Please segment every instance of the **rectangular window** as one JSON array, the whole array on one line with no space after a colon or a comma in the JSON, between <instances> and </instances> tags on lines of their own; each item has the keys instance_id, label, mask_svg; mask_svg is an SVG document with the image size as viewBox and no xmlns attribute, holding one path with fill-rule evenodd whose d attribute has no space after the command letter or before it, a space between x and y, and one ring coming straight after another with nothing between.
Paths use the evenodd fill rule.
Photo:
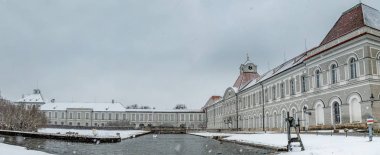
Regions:
<instances>
[{"instance_id":1,"label":"rectangular window","mask_svg":"<svg viewBox=\"0 0 380 155\"><path fill-rule=\"evenodd\" d=\"M295 95L295 86L294 79L291 79L290 82L290 89L291 95Z\"/></svg>"},{"instance_id":2,"label":"rectangular window","mask_svg":"<svg viewBox=\"0 0 380 155\"><path fill-rule=\"evenodd\" d=\"M306 86L307 82L307 80L306 76L302 76L301 79L301 89L302 87L301 91L303 92L306 92L307 90Z\"/></svg>"},{"instance_id":3,"label":"rectangular window","mask_svg":"<svg viewBox=\"0 0 380 155\"><path fill-rule=\"evenodd\" d=\"M181 114L181 121L185 121L185 115L183 114Z\"/></svg>"},{"instance_id":4,"label":"rectangular window","mask_svg":"<svg viewBox=\"0 0 380 155\"><path fill-rule=\"evenodd\" d=\"M132 121L135 121L136 117L135 119L135 114L132 114Z\"/></svg>"},{"instance_id":5,"label":"rectangular window","mask_svg":"<svg viewBox=\"0 0 380 155\"><path fill-rule=\"evenodd\" d=\"M144 117L143 114L140 114L140 121L144 121Z\"/></svg>"},{"instance_id":6,"label":"rectangular window","mask_svg":"<svg viewBox=\"0 0 380 155\"><path fill-rule=\"evenodd\" d=\"M51 118L51 112L48 113L48 118Z\"/></svg>"},{"instance_id":7,"label":"rectangular window","mask_svg":"<svg viewBox=\"0 0 380 155\"><path fill-rule=\"evenodd\" d=\"M252 101L253 99L253 105L256 105L256 94L254 92L253 97Z\"/></svg>"},{"instance_id":8,"label":"rectangular window","mask_svg":"<svg viewBox=\"0 0 380 155\"><path fill-rule=\"evenodd\" d=\"M259 104L262 104L262 92L260 90L259 95Z\"/></svg>"},{"instance_id":9,"label":"rectangular window","mask_svg":"<svg viewBox=\"0 0 380 155\"><path fill-rule=\"evenodd\" d=\"M110 121L112 117L110 116L112 116L110 112L108 116L108 117Z\"/></svg>"},{"instance_id":10,"label":"rectangular window","mask_svg":"<svg viewBox=\"0 0 380 155\"><path fill-rule=\"evenodd\" d=\"M281 83L280 85L281 89L280 87L281 91L281 98L284 98L285 96L285 92L284 83Z\"/></svg>"},{"instance_id":11,"label":"rectangular window","mask_svg":"<svg viewBox=\"0 0 380 155\"><path fill-rule=\"evenodd\" d=\"M199 114L198 119L200 121L202 121L202 116L203 115Z\"/></svg>"},{"instance_id":12,"label":"rectangular window","mask_svg":"<svg viewBox=\"0 0 380 155\"><path fill-rule=\"evenodd\" d=\"M105 115L106 114L102 113L102 120L105 120Z\"/></svg>"},{"instance_id":13,"label":"rectangular window","mask_svg":"<svg viewBox=\"0 0 380 155\"><path fill-rule=\"evenodd\" d=\"M149 114L149 121L152 121L152 114Z\"/></svg>"},{"instance_id":14,"label":"rectangular window","mask_svg":"<svg viewBox=\"0 0 380 155\"><path fill-rule=\"evenodd\" d=\"M167 114L165 114L165 121L169 121L169 115Z\"/></svg>"},{"instance_id":15,"label":"rectangular window","mask_svg":"<svg viewBox=\"0 0 380 155\"><path fill-rule=\"evenodd\" d=\"M162 114L159 114L159 121L162 121Z\"/></svg>"},{"instance_id":16,"label":"rectangular window","mask_svg":"<svg viewBox=\"0 0 380 155\"><path fill-rule=\"evenodd\" d=\"M116 114L116 120L119 120L119 114Z\"/></svg>"},{"instance_id":17,"label":"rectangular window","mask_svg":"<svg viewBox=\"0 0 380 155\"><path fill-rule=\"evenodd\" d=\"M126 114L123 114L123 120L126 120Z\"/></svg>"},{"instance_id":18,"label":"rectangular window","mask_svg":"<svg viewBox=\"0 0 380 155\"><path fill-rule=\"evenodd\" d=\"M190 121L193 121L193 114L190 114L189 118L190 116Z\"/></svg>"},{"instance_id":19,"label":"rectangular window","mask_svg":"<svg viewBox=\"0 0 380 155\"><path fill-rule=\"evenodd\" d=\"M140 114L136 114L136 121L139 121L140 120L139 115Z\"/></svg>"},{"instance_id":20,"label":"rectangular window","mask_svg":"<svg viewBox=\"0 0 380 155\"><path fill-rule=\"evenodd\" d=\"M80 113L77 113L77 119L81 119L81 117Z\"/></svg>"},{"instance_id":21,"label":"rectangular window","mask_svg":"<svg viewBox=\"0 0 380 155\"><path fill-rule=\"evenodd\" d=\"M56 111L54 114L55 119L56 118L58 118L58 115Z\"/></svg>"},{"instance_id":22,"label":"rectangular window","mask_svg":"<svg viewBox=\"0 0 380 155\"><path fill-rule=\"evenodd\" d=\"M98 120L98 113L95 113L95 120Z\"/></svg>"},{"instance_id":23,"label":"rectangular window","mask_svg":"<svg viewBox=\"0 0 380 155\"><path fill-rule=\"evenodd\" d=\"M61 115L61 119L64 119L64 112L62 112Z\"/></svg>"},{"instance_id":24,"label":"rectangular window","mask_svg":"<svg viewBox=\"0 0 380 155\"><path fill-rule=\"evenodd\" d=\"M86 113L86 119L89 119L89 113Z\"/></svg>"},{"instance_id":25,"label":"rectangular window","mask_svg":"<svg viewBox=\"0 0 380 155\"><path fill-rule=\"evenodd\" d=\"M274 85L272 88L272 100L275 100L276 98L276 87Z\"/></svg>"},{"instance_id":26,"label":"rectangular window","mask_svg":"<svg viewBox=\"0 0 380 155\"><path fill-rule=\"evenodd\" d=\"M268 102L269 98L268 89L265 89L265 95L264 93L265 97L265 102Z\"/></svg>"},{"instance_id":27,"label":"rectangular window","mask_svg":"<svg viewBox=\"0 0 380 155\"><path fill-rule=\"evenodd\" d=\"M171 114L171 121L174 121L174 114Z\"/></svg>"},{"instance_id":28,"label":"rectangular window","mask_svg":"<svg viewBox=\"0 0 380 155\"><path fill-rule=\"evenodd\" d=\"M70 112L69 114L69 118L72 119L73 119L73 113Z\"/></svg>"}]
</instances>

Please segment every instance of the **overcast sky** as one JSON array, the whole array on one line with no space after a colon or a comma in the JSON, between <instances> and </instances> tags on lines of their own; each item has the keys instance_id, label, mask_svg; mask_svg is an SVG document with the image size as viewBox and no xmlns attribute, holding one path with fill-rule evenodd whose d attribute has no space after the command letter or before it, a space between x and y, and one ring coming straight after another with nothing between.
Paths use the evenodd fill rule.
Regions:
<instances>
[{"instance_id":1,"label":"overcast sky","mask_svg":"<svg viewBox=\"0 0 380 155\"><path fill-rule=\"evenodd\" d=\"M264 72L299 54L305 50L305 40L309 49L319 44L342 12L357 4L360 0L249 0L245 1L217 0L101 0L0 0L0 89L3 97L12 100L19 99L22 94L30 94L34 88L39 88L46 99L55 98L57 102L69 101L100 102L109 102L113 99L126 105L136 104L152 106L161 109L172 109L177 103L185 104L191 109L201 108L211 95L222 95L227 87L232 86L239 73L239 65L245 61L246 52L250 55L252 61L258 65L259 74ZM380 10L380 0L363 0L362 2Z\"/></svg>"}]
</instances>

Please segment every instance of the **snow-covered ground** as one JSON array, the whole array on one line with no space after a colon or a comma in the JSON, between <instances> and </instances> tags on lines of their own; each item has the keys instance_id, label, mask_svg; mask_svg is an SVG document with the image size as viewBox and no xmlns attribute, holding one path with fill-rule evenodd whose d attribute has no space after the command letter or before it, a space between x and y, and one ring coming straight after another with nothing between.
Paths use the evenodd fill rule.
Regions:
<instances>
[{"instance_id":1,"label":"snow-covered ground","mask_svg":"<svg viewBox=\"0 0 380 155\"><path fill-rule=\"evenodd\" d=\"M143 134L149 131L137 130L96 130L97 136L100 137L117 136L117 133L120 133L120 137L123 139L133 137L136 135ZM50 128L42 128L37 130L39 131L37 132L46 133L57 133L64 134L67 132L75 132L79 134L77 135L85 135L94 136L94 134L93 130L87 129L68 129Z\"/></svg>"},{"instance_id":2,"label":"snow-covered ground","mask_svg":"<svg viewBox=\"0 0 380 155\"><path fill-rule=\"evenodd\" d=\"M282 154L311 155L324 155L328 154L333 155L355 155L359 154L372 155L376 155L380 154L376 147L380 145L380 137L374 137L372 142L368 142L368 137L357 137L351 136L347 137L343 136L334 136L318 135L302 134L301 137L305 147L306 151L296 152L286 152ZM287 134L242 134L208 133L191 133L195 135L206 136L230 136L224 140L232 140L244 142L249 143L259 144L278 147L285 147L287 144Z\"/></svg>"},{"instance_id":3,"label":"snow-covered ground","mask_svg":"<svg viewBox=\"0 0 380 155\"><path fill-rule=\"evenodd\" d=\"M0 154L9 155L48 155L48 153L41 152L39 151L31 150L27 150L26 148L18 146L10 145L2 143L0 143Z\"/></svg>"}]
</instances>

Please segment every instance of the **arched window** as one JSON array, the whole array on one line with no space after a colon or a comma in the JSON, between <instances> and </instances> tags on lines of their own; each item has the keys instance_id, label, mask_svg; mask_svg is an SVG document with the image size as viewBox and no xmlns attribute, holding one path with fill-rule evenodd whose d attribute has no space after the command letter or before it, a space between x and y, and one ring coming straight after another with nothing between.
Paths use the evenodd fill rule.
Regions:
<instances>
[{"instance_id":1,"label":"arched window","mask_svg":"<svg viewBox=\"0 0 380 155\"><path fill-rule=\"evenodd\" d=\"M256 128L256 116L252 116L252 128Z\"/></svg>"},{"instance_id":2,"label":"arched window","mask_svg":"<svg viewBox=\"0 0 380 155\"><path fill-rule=\"evenodd\" d=\"M338 65L334 64L332 65L331 66L331 84L335 84L337 81L337 66Z\"/></svg>"},{"instance_id":3,"label":"arched window","mask_svg":"<svg viewBox=\"0 0 380 155\"><path fill-rule=\"evenodd\" d=\"M355 96L351 97L349 101L350 117L351 122L354 123L361 122L361 111L360 98L358 96Z\"/></svg>"},{"instance_id":4,"label":"arched window","mask_svg":"<svg viewBox=\"0 0 380 155\"><path fill-rule=\"evenodd\" d=\"M297 119L297 110L296 109L292 109L291 112L291 117L293 117L297 122L298 117Z\"/></svg>"},{"instance_id":5,"label":"arched window","mask_svg":"<svg viewBox=\"0 0 380 155\"><path fill-rule=\"evenodd\" d=\"M340 124L340 106L338 102L334 102L333 105L333 114L334 118L333 116L334 120L335 125L336 124Z\"/></svg>"},{"instance_id":6,"label":"arched window","mask_svg":"<svg viewBox=\"0 0 380 155\"><path fill-rule=\"evenodd\" d=\"M270 122L269 113L266 113L265 118L265 128L270 128Z\"/></svg>"},{"instance_id":7,"label":"arched window","mask_svg":"<svg viewBox=\"0 0 380 155\"><path fill-rule=\"evenodd\" d=\"M320 86L320 70L316 70L315 74L316 88L319 88Z\"/></svg>"},{"instance_id":8,"label":"arched window","mask_svg":"<svg viewBox=\"0 0 380 155\"><path fill-rule=\"evenodd\" d=\"M263 126L262 118L262 114L260 114L259 121L259 125L261 129Z\"/></svg>"},{"instance_id":9,"label":"arched window","mask_svg":"<svg viewBox=\"0 0 380 155\"><path fill-rule=\"evenodd\" d=\"M281 119L282 124L281 122L282 128L282 129L286 130L286 125L287 125L285 120L287 116L286 113L285 109L284 111L283 109L281 113L282 121Z\"/></svg>"},{"instance_id":10,"label":"arched window","mask_svg":"<svg viewBox=\"0 0 380 155\"><path fill-rule=\"evenodd\" d=\"M277 118L277 112L275 112L273 113L274 119L274 128L277 128L278 127L277 124L278 123Z\"/></svg>"},{"instance_id":11,"label":"arched window","mask_svg":"<svg viewBox=\"0 0 380 155\"><path fill-rule=\"evenodd\" d=\"M356 59L355 58L351 58L349 62L350 70L350 78L353 79L357 77L356 64Z\"/></svg>"},{"instance_id":12,"label":"arched window","mask_svg":"<svg viewBox=\"0 0 380 155\"><path fill-rule=\"evenodd\" d=\"M318 103L316 106L315 110L316 116L315 115L316 119L316 125L323 125L324 123L324 116L323 107L322 103Z\"/></svg>"},{"instance_id":13,"label":"arched window","mask_svg":"<svg viewBox=\"0 0 380 155\"><path fill-rule=\"evenodd\" d=\"M308 108L305 104L302 109L302 117L304 121L303 123L304 127L308 128L309 124L309 114L307 113L308 111L307 110Z\"/></svg>"}]
</instances>

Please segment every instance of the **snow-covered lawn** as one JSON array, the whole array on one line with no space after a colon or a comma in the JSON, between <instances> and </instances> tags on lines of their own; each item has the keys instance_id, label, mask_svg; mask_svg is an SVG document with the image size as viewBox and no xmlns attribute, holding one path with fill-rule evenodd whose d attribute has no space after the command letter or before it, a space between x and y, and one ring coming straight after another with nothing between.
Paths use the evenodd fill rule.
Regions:
<instances>
[{"instance_id":1,"label":"snow-covered lawn","mask_svg":"<svg viewBox=\"0 0 380 155\"><path fill-rule=\"evenodd\" d=\"M18 146L10 145L2 143L0 143L0 154L9 155L48 155L48 153L41 152L39 151L31 150L27 150L26 148Z\"/></svg>"},{"instance_id":2,"label":"snow-covered lawn","mask_svg":"<svg viewBox=\"0 0 380 155\"><path fill-rule=\"evenodd\" d=\"M149 131L137 130L96 130L97 136L100 137L117 136L117 133L120 133L120 137L123 139L133 137L136 135L143 134ZM37 132L46 133L57 133L64 134L67 132L75 132L79 134L77 135L85 135L94 136L93 131L94 130L86 129L68 129L50 128L42 128L37 130L39 131Z\"/></svg>"},{"instance_id":3,"label":"snow-covered lawn","mask_svg":"<svg viewBox=\"0 0 380 155\"><path fill-rule=\"evenodd\" d=\"M368 137L357 137L351 136L347 137L343 136L334 136L318 135L300 134L305 147L306 151L298 152L286 152L282 154L286 154L309 155L324 155L328 154L332 155L355 155L359 154L366 155L378 155L380 151L376 149L380 144L380 137L374 137L372 142L368 142ZM232 140L244 142L248 143L261 144L270 146L281 147L285 147L287 144L287 134L244 134L206 133L191 133L193 134L203 136L229 136L224 140Z\"/></svg>"}]
</instances>

